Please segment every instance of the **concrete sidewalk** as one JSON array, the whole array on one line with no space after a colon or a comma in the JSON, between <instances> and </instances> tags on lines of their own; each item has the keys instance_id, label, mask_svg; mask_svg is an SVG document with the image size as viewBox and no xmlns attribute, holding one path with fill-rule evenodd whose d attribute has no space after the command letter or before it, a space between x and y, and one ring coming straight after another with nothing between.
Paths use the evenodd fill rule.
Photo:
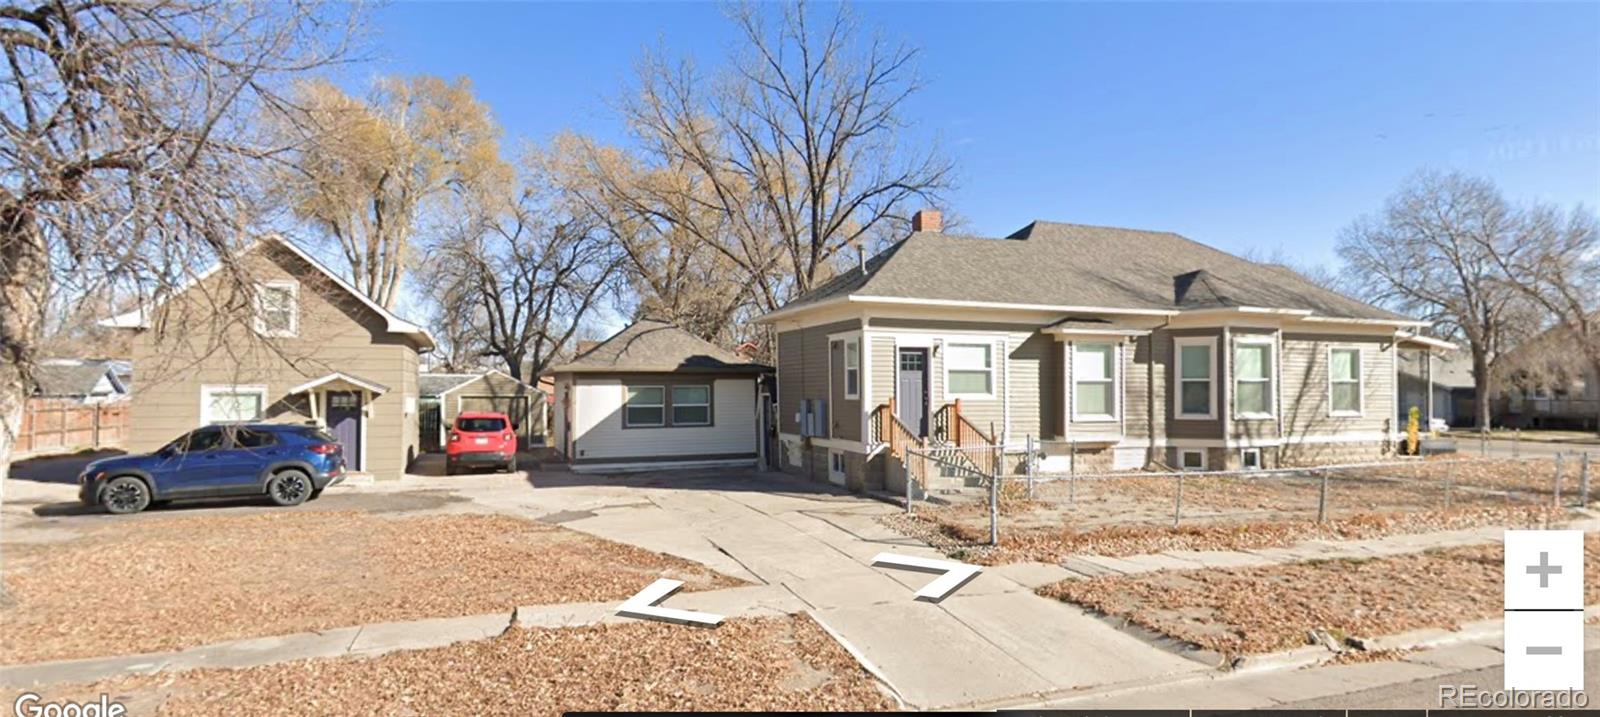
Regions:
<instances>
[{"instance_id":1,"label":"concrete sidewalk","mask_svg":"<svg viewBox=\"0 0 1600 717\"><path fill-rule=\"evenodd\" d=\"M1034 587L1073 576L1062 567L1038 564L989 568L940 604L915 601L913 592L934 578L928 574L875 568L869 562L879 551L948 560L942 553L882 526L877 518L896 509L874 501L817 491L815 484L792 485L787 477L759 476L727 483L685 480L680 485L617 489L594 485L537 490L538 509L560 517L563 526L605 538L690 558L787 594L850 650L911 708L946 708L993 703L1142 678L1152 679L1207 670L1208 666L1155 647L1120 631L1076 607L1034 595ZM666 605L694 607L674 596ZM492 496L476 495L475 500L493 502Z\"/></svg>"}]
</instances>

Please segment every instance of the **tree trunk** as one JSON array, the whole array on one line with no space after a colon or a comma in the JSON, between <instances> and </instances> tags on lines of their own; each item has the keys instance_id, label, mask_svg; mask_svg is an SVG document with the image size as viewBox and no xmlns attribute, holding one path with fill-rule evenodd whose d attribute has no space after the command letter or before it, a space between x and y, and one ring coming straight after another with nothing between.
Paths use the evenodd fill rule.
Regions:
<instances>
[{"instance_id":1,"label":"tree trunk","mask_svg":"<svg viewBox=\"0 0 1600 717\"><path fill-rule=\"evenodd\" d=\"M1491 427L1491 413L1490 380L1487 353L1484 349L1478 346L1472 346L1472 352L1473 372L1474 376L1476 425L1480 432L1488 432Z\"/></svg>"},{"instance_id":2,"label":"tree trunk","mask_svg":"<svg viewBox=\"0 0 1600 717\"><path fill-rule=\"evenodd\" d=\"M49 283L49 259L43 238L39 233L28 210L8 199L0 208L0 307L5 307L0 312L0 505L4 504L4 481L8 477L11 457L27 396L27 379L42 332L43 306Z\"/></svg>"}]
</instances>

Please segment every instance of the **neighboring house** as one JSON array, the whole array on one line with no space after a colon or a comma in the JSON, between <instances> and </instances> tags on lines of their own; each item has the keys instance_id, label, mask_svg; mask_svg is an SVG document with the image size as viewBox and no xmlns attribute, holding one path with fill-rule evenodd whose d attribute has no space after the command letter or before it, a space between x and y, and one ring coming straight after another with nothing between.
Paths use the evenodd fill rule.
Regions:
<instances>
[{"instance_id":1,"label":"neighboring house","mask_svg":"<svg viewBox=\"0 0 1600 717\"><path fill-rule=\"evenodd\" d=\"M1069 450L1079 471L1129 469L1152 465L1213 469L1371 459L1390 451L1398 436L1396 394L1397 347L1430 349L1449 345L1407 333L1427 325L1316 286L1288 269L1244 260L1172 233L1036 221L1004 239L943 235L937 212L918 212L910 236L762 319L777 332L778 418L784 468L859 488L880 486L902 455L890 455L888 429L937 444L1045 439L1045 470L1066 470Z\"/></svg>"},{"instance_id":2,"label":"neighboring house","mask_svg":"<svg viewBox=\"0 0 1600 717\"><path fill-rule=\"evenodd\" d=\"M1554 327L1532 338L1501 356L1497 362L1497 374L1504 377L1492 403L1493 422L1497 426L1524 428L1569 428L1593 430L1600 412L1600 379L1579 343L1581 339L1563 327Z\"/></svg>"},{"instance_id":3,"label":"neighboring house","mask_svg":"<svg viewBox=\"0 0 1600 717\"><path fill-rule=\"evenodd\" d=\"M762 399L757 380L771 368L752 363L663 321L641 320L549 372L554 377L556 399L553 417L553 446L566 456L574 471L622 470L758 464L763 454Z\"/></svg>"},{"instance_id":4,"label":"neighboring house","mask_svg":"<svg viewBox=\"0 0 1600 717\"><path fill-rule=\"evenodd\" d=\"M91 359L52 358L41 361L34 371L35 389L33 393L34 398L76 402L85 404L104 403L126 400L130 391L125 377L132 377L126 361Z\"/></svg>"},{"instance_id":5,"label":"neighboring house","mask_svg":"<svg viewBox=\"0 0 1600 717\"><path fill-rule=\"evenodd\" d=\"M1428 417L1441 419L1454 428L1471 428L1475 422L1475 383L1473 379L1470 354L1462 351L1433 351L1402 349L1399 358L1399 371L1401 394L1400 411L1397 417L1403 430L1411 407L1418 406L1424 430L1429 426Z\"/></svg>"},{"instance_id":6,"label":"neighboring house","mask_svg":"<svg viewBox=\"0 0 1600 717\"><path fill-rule=\"evenodd\" d=\"M490 411L505 413L511 419L522 449L544 444L546 430L547 410L544 392L499 370L490 370L476 373L421 373L419 383L423 414L422 442L425 451L442 451L450 427L461 412Z\"/></svg>"},{"instance_id":7,"label":"neighboring house","mask_svg":"<svg viewBox=\"0 0 1600 717\"><path fill-rule=\"evenodd\" d=\"M130 451L151 451L194 427L210 423L254 421L307 422L325 426L343 445L351 471L397 478L418 453L418 369L421 353L435 347L427 332L369 299L284 237L269 234L241 250L230 272L212 268L155 303L101 323L134 331L133 360L139 371L139 387L133 394ZM248 282L232 281L235 276L248 277Z\"/></svg>"}]
</instances>

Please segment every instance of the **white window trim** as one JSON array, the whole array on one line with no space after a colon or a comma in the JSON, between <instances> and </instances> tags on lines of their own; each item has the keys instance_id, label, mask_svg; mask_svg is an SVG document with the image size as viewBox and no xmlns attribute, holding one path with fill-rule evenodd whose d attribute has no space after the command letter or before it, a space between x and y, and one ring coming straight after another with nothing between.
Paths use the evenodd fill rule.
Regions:
<instances>
[{"instance_id":1,"label":"white window trim","mask_svg":"<svg viewBox=\"0 0 1600 717\"><path fill-rule=\"evenodd\" d=\"M298 320L299 310L298 291L299 285L297 281L291 280L270 280L258 284L255 288L253 311L253 325L256 332L262 336L273 337L296 337L298 333ZM290 294L290 327L286 330L267 330L263 321L264 293L265 289L288 289Z\"/></svg>"},{"instance_id":2,"label":"white window trim","mask_svg":"<svg viewBox=\"0 0 1600 717\"><path fill-rule=\"evenodd\" d=\"M264 420L269 403L267 399L268 389L266 385L202 385L200 392L200 426L206 426L215 423L211 415L211 409L213 398L216 394L256 394L260 396L262 416L258 420Z\"/></svg>"},{"instance_id":3,"label":"white window trim","mask_svg":"<svg viewBox=\"0 0 1600 717\"><path fill-rule=\"evenodd\" d=\"M938 350L942 353L941 364L943 372L944 400L948 401L959 398L966 399L992 400L996 398L996 370L997 354L995 341L967 341L946 339ZM952 348L958 346L982 346L987 348L989 358L987 370L989 374L989 392L966 393L950 391L950 377L951 368L950 353ZM958 368L958 371L979 370Z\"/></svg>"},{"instance_id":4,"label":"white window trim","mask_svg":"<svg viewBox=\"0 0 1600 717\"><path fill-rule=\"evenodd\" d=\"M1351 417L1356 418L1365 417L1365 389L1364 364L1365 352L1363 348L1358 346L1329 346L1326 353L1327 367L1327 384L1328 416L1340 418ZM1334 404L1333 389L1335 382L1332 357L1335 351L1353 351L1356 355L1356 363L1357 409L1353 411L1343 410L1336 410Z\"/></svg>"},{"instance_id":5,"label":"white window trim","mask_svg":"<svg viewBox=\"0 0 1600 717\"><path fill-rule=\"evenodd\" d=\"M1180 420L1215 420L1217 416L1218 371L1217 362L1217 336L1205 337L1174 337L1174 365L1173 415ZM1182 360L1184 346L1205 346L1209 352L1209 374L1207 380L1209 384L1209 411L1205 413L1186 413L1182 411L1182 388L1183 380ZM1194 382L1200 379L1189 379Z\"/></svg>"},{"instance_id":6,"label":"white window trim","mask_svg":"<svg viewBox=\"0 0 1600 717\"><path fill-rule=\"evenodd\" d=\"M662 385L626 385L622 385L622 420L624 428L659 428L668 425L667 405L669 401L666 387ZM629 389L648 389L654 388L662 390L661 404L640 405L640 408L658 407L662 409L662 417L659 423L634 423L630 421L628 416L629 404Z\"/></svg>"},{"instance_id":7,"label":"white window trim","mask_svg":"<svg viewBox=\"0 0 1600 717\"><path fill-rule=\"evenodd\" d=\"M843 341L843 352L845 387L845 399L850 400L859 400L861 393L861 343L859 339L854 338ZM851 372L855 372L856 376L855 386L857 390L852 393L849 389L851 384L850 379ZM855 350L855 365L851 366L851 352L852 346Z\"/></svg>"},{"instance_id":8,"label":"white window trim","mask_svg":"<svg viewBox=\"0 0 1600 717\"><path fill-rule=\"evenodd\" d=\"M1202 448L1178 448L1178 467L1180 471L1203 471L1208 470L1208 462L1207 451ZM1200 458L1200 465L1197 467L1187 467L1184 459L1187 454L1197 454Z\"/></svg>"},{"instance_id":9,"label":"white window trim","mask_svg":"<svg viewBox=\"0 0 1600 717\"><path fill-rule=\"evenodd\" d=\"M1240 466L1242 470L1264 470L1263 456L1261 448L1257 447L1252 448L1241 448L1239 452L1240 460ZM1254 453L1256 457L1256 465L1252 468L1246 464L1245 455Z\"/></svg>"},{"instance_id":10,"label":"white window trim","mask_svg":"<svg viewBox=\"0 0 1600 717\"><path fill-rule=\"evenodd\" d=\"M695 427L713 426L712 404L713 390L711 384L677 384L668 388L669 395L663 397L669 404L669 422L672 426ZM675 411L680 404L670 396L671 391L680 388L702 388L706 390L707 401L703 403L685 403L680 405L688 407L705 407L707 419L703 422L678 422Z\"/></svg>"},{"instance_id":11,"label":"white window trim","mask_svg":"<svg viewBox=\"0 0 1600 717\"><path fill-rule=\"evenodd\" d=\"M1071 385L1070 389L1071 405L1071 414L1073 422L1095 422L1100 421L1111 422L1119 420L1121 409L1121 397L1119 388L1121 384L1120 347L1117 341L1073 341L1068 343L1071 353ZM1080 382L1076 375L1079 364L1078 357L1078 348L1086 346L1103 346L1109 348L1110 375L1108 379L1094 381L1109 383L1110 387L1109 395L1111 412L1107 414L1087 414L1079 413L1076 403L1077 389Z\"/></svg>"},{"instance_id":12,"label":"white window trim","mask_svg":"<svg viewBox=\"0 0 1600 717\"><path fill-rule=\"evenodd\" d=\"M1236 339L1231 364L1233 369L1230 373L1234 385L1233 390L1234 411L1236 419L1255 420L1272 419L1276 418L1277 409L1275 402L1277 377L1275 368L1276 342L1271 336L1242 336ZM1241 380L1237 370L1237 353L1239 346L1266 345L1268 352L1264 365L1267 376L1265 380L1268 390L1266 395L1268 406L1268 412L1242 412L1238 406L1238 385ZM1262 382L1257 379L1250 382Z\"/></svg>"}]
</instances>

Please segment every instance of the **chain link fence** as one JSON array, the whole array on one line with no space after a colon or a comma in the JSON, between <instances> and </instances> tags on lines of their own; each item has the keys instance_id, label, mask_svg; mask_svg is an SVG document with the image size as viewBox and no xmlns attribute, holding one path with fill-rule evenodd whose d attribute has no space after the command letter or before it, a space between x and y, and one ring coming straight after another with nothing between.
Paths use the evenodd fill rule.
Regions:
<instances>
[{"instance_id":1,"label":"chain link fence","mask_svg":"<svg viewBox=\"0 0 1600 717\"><path fill-rule=\"evenodd\" d=\"M1587 506L1600 486L1590 485L1600 470L1600 451L1499 458L1441 456L1301 467L1233 470L1109 470L1108 460L1091 460L1078 449L1029 439L1017 444L913 449L907 452L906 512L923 511L970 540L998 546L1003 535L1164 528L1237 527L1295 522L1329 526L1360 534L1393 528L1402 533L1500 523L1515 526L1542 526L1572 508Z\"/></svg>"}]
</instances>

